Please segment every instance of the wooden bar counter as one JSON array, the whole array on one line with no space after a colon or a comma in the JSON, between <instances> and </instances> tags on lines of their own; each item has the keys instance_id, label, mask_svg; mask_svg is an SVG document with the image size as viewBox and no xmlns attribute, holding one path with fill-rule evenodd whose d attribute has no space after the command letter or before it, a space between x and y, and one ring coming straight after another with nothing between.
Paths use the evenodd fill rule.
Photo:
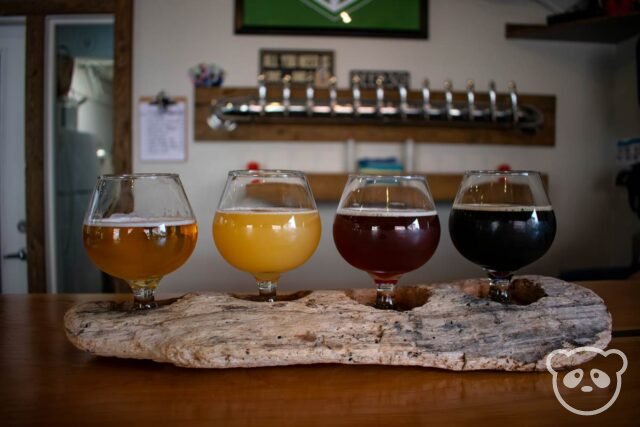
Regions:
<instances>
[{"instance_id":1,"label":"wooden bar counter","mask_svg":"<svg viewBox=\"0 0 640 427\"><path fill-rule=\"evenodd\" d=\"M187 369L146 361L100 358L77 350L66 339L62 324L64 311L80 302L130 297L106 295L0 295L0 425L76 426L123 425L133 426L196 425L218 426L253 425L264 427L274 425L364 425L368 426L403 425L636 425L640 419L640 332L640 282L625 281L583 283L604 298L613 318L613 339L609 347L623 351L629 360L619 396L611 407L599 415L582 416L571 413L560 404L554 395L550 373L454 372L433 369L406 367L321 365L266 368L211 370ZM581 367L587 376L592 367L610 374L612 379L610 387L588 393L573 389L567 399L585 407L597 408L599 401L605 403L615 388L617 361L612 357L598 357Z\"/></svg>"}]
</instances>

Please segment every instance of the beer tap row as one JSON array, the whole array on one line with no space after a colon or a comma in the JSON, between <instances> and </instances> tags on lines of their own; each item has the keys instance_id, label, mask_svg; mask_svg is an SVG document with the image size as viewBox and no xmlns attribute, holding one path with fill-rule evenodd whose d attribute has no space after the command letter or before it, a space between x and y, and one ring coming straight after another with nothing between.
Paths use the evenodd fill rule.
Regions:
<instances>
[{"instance_id":1,"label":"beer tap row","mask_svg":"<svg viewBox=\"0 0 640 427\"><path fill-rule=\"evenodd\" d=\"M401 84L394 88L385 87L384 77L380 76L376 79L373 96L364 97L360 77L356 75L352 77L350 89L338 91L336 76L330 78L328 88L317 88L310 79L297 97L293 97L291 76L285 75L280 84L268 86L263 75L259 75L257 81L257 96L224 98L212 102L212 110L208 122L211 127L218 130L234 131L238 122L270 120L325 120L355 123L362 121L371 123L422 124L427 125L431 123L464 125L514 127L527 131L535 131L542 125L543 115L536 107L520 104L515 81L508 82L506 96L499 97L494 80L489 82L488 91L479 102L474 80L467 79L465 93L454 94L452 80L444 80L442 95L434 96L429 80L425 79L419 91L410 91L408 87Z\"/></svg>"}]
</instances>

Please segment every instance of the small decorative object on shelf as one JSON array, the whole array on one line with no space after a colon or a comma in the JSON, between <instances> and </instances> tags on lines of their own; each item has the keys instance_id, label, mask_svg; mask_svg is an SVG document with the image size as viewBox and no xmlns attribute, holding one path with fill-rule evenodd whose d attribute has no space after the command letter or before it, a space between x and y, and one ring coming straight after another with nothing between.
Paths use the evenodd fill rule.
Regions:
<instances>
[{"instance_id":1,"label":"small decorative object on shelf","mask_svg":"<svg viewBox=\"0 0 640 427\"><path fill-rule=\"evenodd\" d=\"M257 170L261 169L260 163L259 163L255 161L249 161L248 163L247 161L246 168L248 170Z\"/></svg>"},{"instance_id":2,"label":"small decorative object on shelf","mask_svg":"<svg viewBox=\"0 0 640 427\"><path fill-rule=\"evenodd\" d=\"M224 80L225 72L221 67L215 64L201 63L189 69L189 75L194 86L197 87L216 87L221 86Z\"/></svg>"},{"instance_id":3,"label":"small decorative object on shelf","mask_svg":"<svg viewBox=\"0 0 640 427\"><path fill-rule=\"evenodd\" d=\"M404 165L395 157L390 157L386 158L364 158L358 160L358 172L362 174L370 174L374 175L385 174L401 174L404 170Z\"/></svg>"},{"instance_id":4,"label":"small decorative object on shelf","mask_svg":"<svg viewBox=\"0 0 640 427\"><path fill-rule=\"evenodd\" d=\"M489 82L489 93L483 96L487 101L478 100L474 81L468 79L463 102L453 91L453 84L451 80L444 81L444 101L434 100L427 79L421 91L409 91L407 87L401 84L395 89L387 89L383 76L379 76L372 96L365 96L366 91L362 87L359 75L353 75L348 95L339 97L335 78L331 78L328 90L324 90L321 95L310 78L306 85L306 90L298 92L297 97L291 87L291 76L286 74L278 85L268 85L264 75L259 75L258 80L257 96L234 96L213 100L208 121L210 127L216 130L236 128L230 125L242 122L271 123L304 123L351 124L363 123L376 124L440 125L447 122L460 126L515 128L527 133L536 133L543 125L543 114L536 106L520 104L515 83L509 81L507 101L499 104L494 82Z\"/></svg>"}]
</instances>

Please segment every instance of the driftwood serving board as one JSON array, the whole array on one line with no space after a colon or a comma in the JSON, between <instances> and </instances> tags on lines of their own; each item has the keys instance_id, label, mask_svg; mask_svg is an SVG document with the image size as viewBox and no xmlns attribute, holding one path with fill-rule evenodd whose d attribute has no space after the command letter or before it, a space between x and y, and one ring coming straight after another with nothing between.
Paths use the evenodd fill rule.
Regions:
<instances>
[{"instance_id":1,"label":"driftwood serving board","mask_svg":"<svg viewBox=\"0 0 640 427\"><path fill-rule=\"evenodd\" d=\"M413 308L405 311L378 310L368 305L374 301L374 289L297 292L276 303L254 302L242 296L220 293L192 293L158 309L144 312L122 312L113 301L78 304L67 312L64 320L67 336L76 347L96 355L155 360L185 367L212 368L251 367L324 363L410 365L458 370L493 369L511 371L545 370L545 356L555 349L591 346L604 349L611 339L611 317L601 299L589 289L548 277L522 276L515 284L516 298L520 304L502 304L486 299L488 283L478 279L446 284L403 286L399 288L400 303ZM565 367L579 364L593 357L596 353L577 353L563 361Z\"/></svg>"}]
</instances>

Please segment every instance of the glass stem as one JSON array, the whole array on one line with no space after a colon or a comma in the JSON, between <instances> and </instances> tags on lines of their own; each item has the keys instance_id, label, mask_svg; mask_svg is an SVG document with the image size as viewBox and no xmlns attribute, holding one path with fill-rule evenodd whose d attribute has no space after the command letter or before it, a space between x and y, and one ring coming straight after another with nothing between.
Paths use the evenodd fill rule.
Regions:
<instances>
[{"instance_id":1,"label":"glass stem","mask_svg":"<svg viewBox=\"0 0 640 427\"><path fill-rule=\"evenodd\" d=\"M272 302L276 301L276 295L277 281L265 280L255 280L258 286L260 299L267 302Z\"/></svg>"},{"instance_id":2,"label":"glass stem","mask_svg":"<svg viewBox=\"0 0 640 427\"><path fill-rule=\"evenodd\" d=\"M397 281L383 281L375 280L377 289L375 307L379 309L394 309L395 307L394 294Z\"/></svg>"},{"instance_id":3,"label":"glass stem","mask_svg":"<svg viewBox=\"0 0 640 427\"><path fill-rule=\"evenodd\" d=\"M159 278L151 278L153 279L133 280L128 281L130 287L133 293L134 297L132 310L144 310L159 307L155 301L154 296L155 289L158 287Z\"/></svg>"},{"instance_id":4,"label":"glass stem","mask_svg":"<svg viewBox=\"0 0 640 427\"><path fill-rule=\"evenodd\" d=\"M487 271L490 279L489 295L488 295L491 300L503 303L507 303L512 302L510 286L513 274L508 272Z\"/></svg>"}]
</instances>

